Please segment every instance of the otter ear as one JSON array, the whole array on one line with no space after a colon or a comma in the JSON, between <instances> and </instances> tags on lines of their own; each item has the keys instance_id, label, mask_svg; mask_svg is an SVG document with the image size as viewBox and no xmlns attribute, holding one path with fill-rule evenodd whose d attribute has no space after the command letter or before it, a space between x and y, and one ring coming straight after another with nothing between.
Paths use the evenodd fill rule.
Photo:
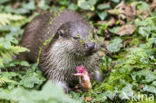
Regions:
<instances>
[{"instance_id":1,"label":"otter ear","mask_svg":"<svg viewBox=\"0 0 156 103\"><path fill-rule=\"evenodd\" d=\"M65 34L64 30L59 30L58 32L59 36L63 36Z\"/></svg>"}]
</instances>

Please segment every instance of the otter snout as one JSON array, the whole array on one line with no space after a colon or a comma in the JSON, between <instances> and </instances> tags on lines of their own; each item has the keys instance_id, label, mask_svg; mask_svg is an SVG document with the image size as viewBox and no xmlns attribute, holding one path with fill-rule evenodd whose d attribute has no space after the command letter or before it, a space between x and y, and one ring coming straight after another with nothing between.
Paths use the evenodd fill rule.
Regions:
<instances>
[{"instance_id":1,"label":"otter snout","mask_svg":"<svg viewBox=\"0 0 156 103\"><path fill-rule=\"evenodd\" d=\"M91 43L85 43L85 48L89 50L90 51L94 50L95 48L95 43L93 42L89 42Z\"/></svg>"},{"instance_id":2,"label":"otter snout","mask_svg":"<svg viewBox=\"0 0 156 103\"><path fill-rule=\"evenodd\" d=\"M88 42L90 43L86 43L84 44L86 51L87 49L87 55L91 55L96 52L98 51L98 47L96 43L94 42Z\"/></svg>"}]
</instances>

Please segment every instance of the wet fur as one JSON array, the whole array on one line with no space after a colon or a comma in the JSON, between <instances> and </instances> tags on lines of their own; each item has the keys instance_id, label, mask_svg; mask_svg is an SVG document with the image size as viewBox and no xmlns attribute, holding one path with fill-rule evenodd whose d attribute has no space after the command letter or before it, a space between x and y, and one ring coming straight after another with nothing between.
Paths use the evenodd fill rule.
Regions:
<instances>
[{"instance_id":1,"label":"wet fur","mask_svg":"<svg viewBox=\"0 0 156 103\"><path fill-rule=\"evenodd\" d=\"M77 72L76 69L77 66L85 66L90 73L91 73L98 69L98 67L96 57L97 57L96 54L92 55L93 56L83 57L77 57L72 53L76 51L72 51L74 47L74 45L70 42L72 41L65 40L64 41L62 37L61 39L57 40L53 45L51 49L46 53L41 55L41 57L39 67L44 71L44 75L48 78L53 80L57 82L58 81L66 82L69 83L69 86L73 86L78 83L78 78L72 75L72 74ZM72 50L67 50L67 49L71 49ZM65 51L69 51L68 53Z\"/></svg>"},{"instance_id":2,"label":"wet fur","mask_svg":"<svg viewBox=\"0 0 156 103\"><path fill-rule=\"evenodd\" d=\"M21 46L28 48L31 51L29 52L22 53L17 57L22 60L26 60L32 63L36 62L40 48L41 47L43 47L41 53L39 60L39 67L43 72L47 79L51 79L52 81L57 82L63 86L65 88L72 87L78 84L78 78L71 74L76 73L76 66L85 66L89 72L91 74L99 69L98 65L97 60L96 61L97 56L96 54L88 56L84 56L85 52L86 51L83 51L81 45L75 41L69 36L68 38L62 37L60 37L57 33L60 27L64 24L68 22L73 22L78 21L87 26L84 26L86 29L83 28L83 32L87 33L86 32L85 30L89 31L87 30L90 28L92 29L88 22L87 22L78 14L74 12L69 10L66 10L62 12L56 17L55 17L53 12L46 12L36 17L29 23L25 29L24 34L20 43ZM43 46L43 43L50 38L54 33L54 37L47 45ZM74 28L69 32L73 32L79 29L81 30L81 28ZM66 27L67 26L66 24L64 29L69 29L69 27ZM52 23L50 22L53 21Z\"/></svg>"}]
</instances>

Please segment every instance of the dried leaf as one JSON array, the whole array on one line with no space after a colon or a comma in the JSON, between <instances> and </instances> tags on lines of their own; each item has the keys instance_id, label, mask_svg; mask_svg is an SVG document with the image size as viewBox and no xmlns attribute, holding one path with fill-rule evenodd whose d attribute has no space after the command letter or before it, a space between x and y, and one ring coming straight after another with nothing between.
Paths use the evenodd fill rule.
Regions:
<instances>
[{"instance_id":1,"label":"dried leaf","mask_svg":"<svg viewBox=\"0 0 156 103\"><path fill-rule=\"evenodd\" d=\"M144 88L144 85L142 84L140 85L139 85L137 89L140 90Z\"/></svg>"},{"instance_id":2,"label":"dried leaf","mask_svg":"<svg viewBox=\"0 0 156 103\"><path fill-rule=\"evenodd\" d=\"M91 97L87 97L85 98L87 102L91 102L92 100L92 98Z\"/></svg>"},{"instance_id":3,"label":"dried leaf","mask_svg":"<svg viewBox=\"0 0 156 103\"><path fill-rule=\"evenodd\" d=\"M121 36L126 35L131 35L135 30L135 26L130 24L126 25L121 26L117 33L117 34Z\"/></svg>"}]
</instances>

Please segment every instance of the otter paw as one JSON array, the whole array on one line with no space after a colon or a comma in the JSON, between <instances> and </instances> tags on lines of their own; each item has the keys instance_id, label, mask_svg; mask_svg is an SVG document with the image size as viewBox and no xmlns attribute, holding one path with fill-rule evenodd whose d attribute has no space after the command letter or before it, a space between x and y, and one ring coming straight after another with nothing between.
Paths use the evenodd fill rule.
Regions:
<instances>
[{"instance_id":1,"label":"otter paw","mask_svg":"<svg viewBox=\"0 0 156 103\"><path fill-rule=\"evenodd\" d=\"M67 84L66 82L59 81L58 84L60 86L64 89L64 92L68 94L71 90L71 89Z\"/></svg>"}]
</instances>

